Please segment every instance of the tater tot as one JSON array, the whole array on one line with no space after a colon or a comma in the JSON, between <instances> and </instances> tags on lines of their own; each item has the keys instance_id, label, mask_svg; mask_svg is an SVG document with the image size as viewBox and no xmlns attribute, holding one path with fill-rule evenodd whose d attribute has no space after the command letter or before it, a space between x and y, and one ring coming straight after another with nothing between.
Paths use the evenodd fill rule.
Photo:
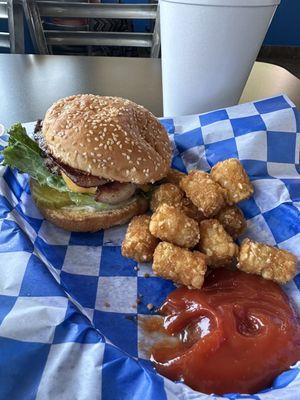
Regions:
<instances>
[{"instance_id":1,"label":"tater tot","mask_svg":"<svg viewBox=\"0 0 300 400\"><path fill-rule=\"evenodd\" d=\"M281 284L287 283L289 281L295 276L297 260L293 254L285 250L279 249L266 244L260 243L246 237L243 241L240 247L240 253L238 259L238 268L243 271L249 273L260 275L264 278L274 281Z\"/></svg>"},{"instance_id":2,"label":"tater tot","mask_svg":"<svg viewBox=\"0 0 300 400\"><path fill-rule=\"evenodd\" d=\"M150 209L154 212L160 205L165 204L171 205L174 206L179 206L184 195L183 191L177 186L173 184L169 183L166 183L161 185L157 188L155 190L152 194L150 205Z\"/></svg>"},{"instance_id":3,"label":"tater tot","mask_svg":"<svg viewBox=\"0 0 300 400\"><path fill-rule=\"evenodd\" d=\"M122 255L126 257L131 258L139 262L148 262L152 260L154 251L159 241L158 239L151 234L149 230L150 216L146 215L141 215L133 218L130 223L127 230L125 237L122 244Z\"/></svg>"},{"instance_id":4,"label":"tater tot","mask_svg":"<svg viewBox=\"0 0 300 400\"><path fill-rule=\"evenodd\" d=\"M227 233L222 225L218 220L214 219L203 220L199 225L200 227L200 238L199 247L200 251L207 255L207 265L215 268L224 266L228 266L232 265L234 260L238 253L238 247L233 241L232 237Z\"/></svg>"},{"instance_id":5,"label":"tater tot","mask_svg":"<svg viewBox=\"0 0 300 400\"><path fill-rule=\"evenodd\" d=\"M184 197L181 202L181 208L184 213L189 217L199 222L206 218L205 217L203 213L191 202L191 200L186 197Z\"/></svg>"},{"instance_id":6,"label":"tater tot","mask_svg":"<svg viewBox=\"0 0 300 400\"><path fill-rule=\"evenodd\" d=\"M175 169L171 168L170 168L166 176L163 180L164 182L173 183L171 184L179 185L181 179L187 175Z\"/></svg>"},{"instance_id":7,"label":"tater tot","mask_svg":"<svg viewBox=\"0 0 300 400\"><path fill-rule=\"evenodd\" d=\"M225 189L226 193L226 199L229 204L234 204L246 199L250 197L254 193L254 189L251 183L247 174L242 165L238 159L231 158L220 162L215 165L212 169L210 174L213 180L217 182Z\"/></svg>"},{"instance_id":8,"label":"tater tot","mask_svg":"<svg viewBox=\"0 0 300 400\"><path fill-rule=\"evenodd\" d=\"M149 227L151 234L164 241L170 242L179 246L188 248L193 247L199 242L199 227L197 221L194 220L186 216L183 211L176 207L163 204L156 211L152 216Z\"/></svg>"},{"instance_id":9,"label":"tater tot","mask_svg":"<svg viewBox=\"0 0 300 400\"><path fill-rule=\"evenodd\" d=\"M160 242L155 250L153 260L153 270L155 274L164 278L169 279L177 283L193 288L199 289L202 287L204 280L204 276L207 269L205 255L197 251L190 251L166 242Z\"/></svg>"},{"instance_id":10,"label":"tater tot","mask_svg":"<svg viewBox=\"0 0 300 400\"><path fill-rule=\"evenodd\" d=\"M216 219L218 219L221 223L227 232L235 239L245 231L246 227L247 226L246 221L242 212L237 206L226 206L217 214Z\"/></svg>"},{"instance_id":11,"label":"tater tot","mask_svg":"<svg viewBox=\"0 0 300 400\"><path fill-rule=\"evenodd\" d=\"M205 217L210 217L214 215L225 205L224 192L220 185L211 179L210 175L202 171L192 170L189 174L181 179L180 184L181 189L186 193L186 195L198 209L202 212Z\"/></svg>"}]
</instances>

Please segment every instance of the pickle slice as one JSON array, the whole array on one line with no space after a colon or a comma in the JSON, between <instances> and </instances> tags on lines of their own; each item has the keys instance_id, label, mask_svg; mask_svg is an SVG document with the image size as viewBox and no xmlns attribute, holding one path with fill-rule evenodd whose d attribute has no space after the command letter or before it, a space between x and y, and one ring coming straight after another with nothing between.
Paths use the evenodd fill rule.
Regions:
<instances>
[{"instance_id":1,"label":"pickle slice","mask_svg":"<svg viewBox=\"0 0 300 400\"><path fill-rule=\"evenodd\" d=\"M68 192L60 192L48 186L42 186L36 181L32 179L31 182L31 191L34 198L37 204L43 207L52 208L57 209L65 206L69 206L74 204L70 198Z\"/></svg>"}]
</instances>

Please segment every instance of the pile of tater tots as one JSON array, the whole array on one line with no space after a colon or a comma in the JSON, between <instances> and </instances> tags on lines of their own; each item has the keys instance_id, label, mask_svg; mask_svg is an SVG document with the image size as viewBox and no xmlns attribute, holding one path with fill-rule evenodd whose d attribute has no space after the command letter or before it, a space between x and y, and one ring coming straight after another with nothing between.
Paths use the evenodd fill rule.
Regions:
<instances>
[{"instance_id":1,"label":"pile of tater tots","mask_svg":"<svg viewBox=\"0 0 300 400\"><path fill-rule=\"evenodd\" d=\"M289 252L247 238L243 240L240 246L234 241L245 231L247 225L242 212L236 204L248 198L253 194L254 190L248 176L238 159L231 158L216 164L209 173L197 170L191 170L187 175L171 168L161 185L154 189L150 204L152 215L141 215L133 218L128 228L122 247L122 255L140 262L153 262L153 270L156 275L171 280L175 283L198 289L202 287L207 269L223 267L232 268L236 267L244 272L256 274L279 283L285 283L292 279L296 271L296 257Z\"/></svg>"}]
</instances>

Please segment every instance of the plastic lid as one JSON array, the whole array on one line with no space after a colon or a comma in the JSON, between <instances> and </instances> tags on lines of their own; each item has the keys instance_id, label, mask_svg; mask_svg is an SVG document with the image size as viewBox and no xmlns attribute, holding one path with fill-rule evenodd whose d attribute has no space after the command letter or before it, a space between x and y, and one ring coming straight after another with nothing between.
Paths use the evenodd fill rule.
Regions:
<instances>
[{"instance_id":1,"label":"plastic lid","mask_svg":"<svg viewBox=\"0 0 300 400\"><path fill-rule=\"evenodd\" d=\"M279 5L281 0L162 0L160 1L165 1L173 3L189 4L193 5L214 6L222 6L227 7L225 6L242 7L252 7L275 6Z\"/></svg>"}]
</instances>

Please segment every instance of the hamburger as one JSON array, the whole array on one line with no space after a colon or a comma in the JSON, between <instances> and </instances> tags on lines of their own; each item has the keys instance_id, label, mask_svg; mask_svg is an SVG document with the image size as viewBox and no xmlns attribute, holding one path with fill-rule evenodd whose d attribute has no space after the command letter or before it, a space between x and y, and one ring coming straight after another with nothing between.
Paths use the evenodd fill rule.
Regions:
<instances>
[{"instance_id":1,"label":"hamburger","mask_svg":"<svg viewBox=\"0 0 300 400\"><path fill-rule=\"evenodd\" d=\"M33 139L29 137L21 124L16 124L10 129L8 146L3 150L4 164L30 175L30 185L32 196L44 217L56 225L66 230L82 232L95 231L127 222L134 216L145 212L149 205L144 191L149 189L150 185L161 179L167 174L171 159L171 145L165 129L149 111L131 101L116 97L107 97L88 94L86 95L75 95L61 99L54 103L47 112L42 122L37 123Z\"/></svg>"}]
</instances>

